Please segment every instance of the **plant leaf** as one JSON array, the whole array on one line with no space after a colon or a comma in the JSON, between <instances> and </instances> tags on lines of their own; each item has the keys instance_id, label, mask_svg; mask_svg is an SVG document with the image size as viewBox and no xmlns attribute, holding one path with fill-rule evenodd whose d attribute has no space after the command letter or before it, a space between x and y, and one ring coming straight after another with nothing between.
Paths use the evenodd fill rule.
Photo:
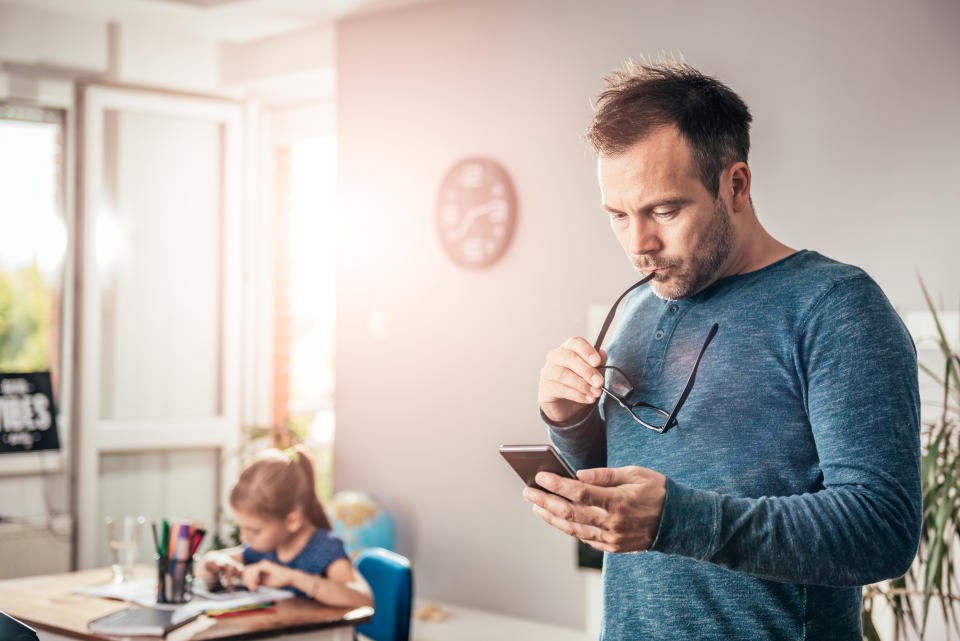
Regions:
<instances>
[{"instance_id":1,"label":"plant leaf","mask_svg":"<svg viewBox=\"0 0 960 641\"><path fill-rule=\"evenodd\" d=\"M942 561L944 550L946 546L943 535L951 502L946 495L952 484L953 474L957 461L956 459L946 472L943 486L943 496L937 512L935 524L935 535L931 546L929 559L927 563L924 590L924 604L922 616L922 634L924 633L929 611L929 602L933 594L934 583L942 576Z\"/></svg>"}]
</instances>

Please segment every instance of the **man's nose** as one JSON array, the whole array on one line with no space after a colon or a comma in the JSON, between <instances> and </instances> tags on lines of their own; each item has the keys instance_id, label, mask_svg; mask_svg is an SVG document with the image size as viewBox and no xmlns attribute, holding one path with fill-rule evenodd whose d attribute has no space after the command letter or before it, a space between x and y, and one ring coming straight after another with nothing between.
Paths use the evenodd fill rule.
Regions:
<instances>
[{"instance_id":1,"label":"man's nose","mask_svg":"<svg viewBox=\"0 0 960 641\"><path fill-rule=\"evenodd\" d=\"M632 221L630 230L629 243L629 250L632 255L638 255L645 254L657 251L661 248L659 239L650 223L646 221L640 220L638 221Z\"/></svg>"}]
</instances>

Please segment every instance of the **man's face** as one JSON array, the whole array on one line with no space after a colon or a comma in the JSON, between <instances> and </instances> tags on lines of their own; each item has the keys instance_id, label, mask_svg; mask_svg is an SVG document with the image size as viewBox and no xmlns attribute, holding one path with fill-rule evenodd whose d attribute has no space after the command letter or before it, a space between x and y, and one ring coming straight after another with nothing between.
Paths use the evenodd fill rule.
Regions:
<instances>
[{"instance_id":1,"label":"man's face","mask_svg":"<svg viewBox=\"0 0 960 641\"><path fill-rule=\"evenodd\" d=\"M657 129L621 154L598 158L598 171L604 209L610 213L612 228L634 267L644 274L657 271L650 285L657 296L665 299L678 300L692 296L719 278L733 248L734 235L726 203L708 192L697 175L690 148L674 127Z\"/></svg>"}]
</instances>

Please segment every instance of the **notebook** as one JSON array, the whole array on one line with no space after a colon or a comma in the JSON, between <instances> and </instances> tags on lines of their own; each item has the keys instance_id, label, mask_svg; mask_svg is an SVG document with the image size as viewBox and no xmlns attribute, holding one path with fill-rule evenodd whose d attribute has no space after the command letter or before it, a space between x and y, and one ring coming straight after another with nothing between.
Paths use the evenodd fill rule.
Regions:
<instances>
[{"instance_id":1,"label":"notebook","mask_svg":"<svg viewBox=\"0 0 960 641\"><path fill-rule=\"evenodd\" d=\"M114 635L162 636L198 617L199 612L184 608L168 609L134 606L92 621L88 625L90 632Z\"/></svg>"}]
</instances>

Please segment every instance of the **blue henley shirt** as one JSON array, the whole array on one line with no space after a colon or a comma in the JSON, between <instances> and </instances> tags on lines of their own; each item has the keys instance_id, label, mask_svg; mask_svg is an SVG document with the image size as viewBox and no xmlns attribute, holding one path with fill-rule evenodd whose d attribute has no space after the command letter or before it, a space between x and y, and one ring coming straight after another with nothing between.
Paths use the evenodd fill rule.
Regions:
<instances>
[{"instance_id":1,"label":"blue henley shirt","mask_svg":"<svg viewBox=\"0 0 960 641\"><path fill-rule=\"evenodd\" d=\"M672 427L662 435L640 426L607 395L582 422L568 427L549 426L550 438L574 468L640 465L667 475L667 492L658 532L649 552L604 555L602 640L860 640L861 586L905 573L915 556L919 538L921 501L918 387L916 353L911 337L878 285L861 270L804 250L754 272L724 278L689 299L674 301L659 300L647 286L632 292L624 302L620 323L608 347L608 363L624 370L637 387L633 397L669 411L676 402L712 323L720 329L704 355L694 387Z\"/></svg>"}]
</instances>

